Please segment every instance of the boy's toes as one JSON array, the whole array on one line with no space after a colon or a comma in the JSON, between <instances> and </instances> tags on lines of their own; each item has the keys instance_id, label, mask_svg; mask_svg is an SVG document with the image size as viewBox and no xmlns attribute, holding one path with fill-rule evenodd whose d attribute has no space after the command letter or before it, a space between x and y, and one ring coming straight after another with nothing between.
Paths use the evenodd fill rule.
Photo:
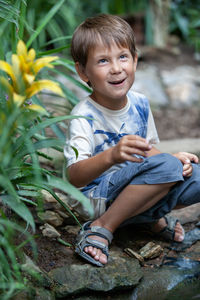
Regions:
<instances>
[{"instance_id":1,"label":"boy's toes","mask_svg":"<svg viewBox=\"0 0 200 300\"><path fill-rule=\"evenodd\" d=\"M99 248L97 251L97 253L94 257L94 259L98 260L99 261L104 264L108 263L107 262L107 256L103 253L102 252Z\"/></svg>"},{"instance_id":2,"label":"boy's toes","mask_svg":"<svg viewBox=\"0 0 200 300\"><path fill-rule=\"evenodd\" d=\"M184 230L183 228L179 222L178 221L175 227L175 230L174 241L181 242L184 240Z\"/></svg>"},{"instance_id":3,"label":"boy's toes","mask_svg":"<svg viewBox=\"0 0 200 300\"><path fill-rule=\"evenodd\" d=\"M106 264L107 262L107 257L104 253L103 254L101 250L91 246L87 247L86 248L85 246L84 251L92 256L95 260L99 261L103 264Z\"/></svg>"},{"instance_id":4,"label":"boy's toes","mask_svg":"<svg viewBox=\"0 0 200 300\"><path fill-rule=\"evenodd\" d=\"M87 253L94 257L95 255L96 257L97 251L98 249L94 247L90 246L88 247L85 248L85 249L84 249L86 253ZM86 248L87 248L87 250L86 252Z\"/></svg>"}]
</instances>

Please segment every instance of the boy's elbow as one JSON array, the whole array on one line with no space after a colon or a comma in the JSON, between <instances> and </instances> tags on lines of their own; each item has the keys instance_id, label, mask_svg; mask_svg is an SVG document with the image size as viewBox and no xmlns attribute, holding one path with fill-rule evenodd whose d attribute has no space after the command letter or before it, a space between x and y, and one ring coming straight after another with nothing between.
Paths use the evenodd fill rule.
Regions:
<instances>
[{"instance_id":1,"label":"boy's elbow","mask_svg":"<svg viewBox=\"0 0 200 300\"><path fill-rule=\"evenodd\" d=\"M78 188L82 187L83 185L80 184L78 176L77 177L78 172L75 170L76 168L74 169L73 165L72 165L68 167L67 170L67 178L69 182L73 185Z\"/></svg>"}]
</instances>

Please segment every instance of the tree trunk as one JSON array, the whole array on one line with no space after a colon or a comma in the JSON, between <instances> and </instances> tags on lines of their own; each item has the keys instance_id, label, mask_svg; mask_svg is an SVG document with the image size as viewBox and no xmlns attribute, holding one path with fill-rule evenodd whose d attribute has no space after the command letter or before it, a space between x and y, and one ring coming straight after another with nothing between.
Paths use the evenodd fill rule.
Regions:
<instances>
[{"instance_id":1,"label":"tree trunk","mask_svg":"<svg viewBox=\"0 0 200 300\"><path fill-rule=\"evenodd\" d=\"M149 0L149 9L147 13L147 29L146 27L147 35L147 43L155 45L155 46L164 48L167 44L168 32L169 25L170 5L171 0Z\"/></svg>"}]
</instances>

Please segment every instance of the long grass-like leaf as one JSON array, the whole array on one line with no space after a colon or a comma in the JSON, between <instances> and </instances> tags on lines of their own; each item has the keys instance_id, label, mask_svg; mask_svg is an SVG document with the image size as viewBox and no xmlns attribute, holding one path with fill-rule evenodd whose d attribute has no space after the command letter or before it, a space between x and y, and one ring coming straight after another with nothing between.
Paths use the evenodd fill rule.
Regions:
<instances>
[{"instance_id":1,"label":"long grass-like leaf","mask_svg":"<svg viewBox=\"0 0 200 300\"><path fill-rule=\"evenodd\" d=\"M87 198L76 188L67 181L65 181L59 178L52 176L48 178L48 185L51 187L53 187L61 190L70 195L79 201L87 210L90 215L93 216L93 210L90 203L88 198Z\"/></svg>"},{"instance_id":2,"label":"long grass-like leaf","mask_svg":"<svg viewBox=\"0 0 200 300\"><path fill-rule=\"evenodd\" d=\"M66 210L74 219L81 228L81 225L79 221L72 211L65 203L65 202L62 201L53 190L54 189L51 189L55 187L50 187L50 186L45 184L41 185L36 184L35 187L46 190L48 192L59 202L61 206L63 206ZM29 185L23 184L23 187L25 187Z\"/></svg>"},{"instance_id":3,"label":"long grass-like leaf","mask_svg":"<svg viewBox=\"0 0 200 300\"><path fill-rule=\"evenodd\" d=\"M49 51L38 52L37 57L44 56L44 55L48 55L58 53L60 53L62 50L67 49L71 46L69 45L65 45L67 46L63 46L55 49L47 50Z\"/></svg>"},{"instance_id":4,"label":"long grass-like leaf","mask_svg":"<svg viewBox=\"0 0 200 300\"><path fill-rule=\"evenodd\" d=\"M23 40L24 28L26 13L26 9L27 5L26 3L22 1L21 4L20 12L19 25L19 32L18 30L19 39Z\"/></svg>"},{"instance_id":5,"label":"long grass-like leaf","mask_svg":"<svg viewBox=\"0 0 200 300\"><path fill-rule=\"evenodd\" d=\"M83 90L89 93L93 92L92 91L92 89L84 84L79 80L70 75L67 74L56 69L51 70L54 71L52 72L60 75L63 77L66 77L69 81L73 82L75 85L79 87ZM65 65L64 63L65 67L67 67L66 64ZM62 66L62 63L61 64Z\"/></svg>"},{"instance_id":6,"label":"long grass-like leaf","mask_svg":"<svg viewBox=\"0 0 200 300\"><path fill-rule=\"evenodd\" d=\"M35 153L37 150L42 149L52 148L55 147L62 146L64 145L64 141L56 139L50 138L45 138L44 140L40 140L40 141L34 143L32 149L24 149L24 151L19 151L17 155L16 154L16 158L20 159L21 158L28 154Z\"/></svg>"},{"instance_id":7,"label":"long grass-like leaf","mask_svg":"<svg viewBox=\"0 0 200 300\"><path fill-rule=\"evenodd\" d=\"M63 4L65 0L61 0L59 1L58 1L46 15L44 19L43 19L41 23L30 38L29 39L27 43L27 46L28 48L37 37L43 29L48 23L51 19L57 12Z\"/></svg>"},{"instance_id":8,"label":"long grass-like leaf","mask_svg":"<svg viewBox=\"0 0 200 300\"><path fill-rule=\"evenodd\" d=\"M77 116L67 115L65 116L61 116L50 118L44 121L43 121L40 123L31 128L27 134L27 137L32 137L35 133L39 132L43 129L47 127L52 125L53 124L57 124L55 123L61 122L65 120L72 120L72 119L81 117L83 116Z\"/></svg>"},{"instance_id":9,"label":"long grass-like leaf","mask_svg":"<svg viewBox=\"0 0 200 300\"><path fill-rule=\"evenodd\" d=\"M44 44L44 45L41 46L41 48L43 48L47 46L55 43L58 42L68 40L66 41L71 40L72 36L70 35L66 35L68 36L64 36L58 37L54 39L52 39Z\"/></svg>"},{"instance_id":10,"label":"long grass-like leaf","mask_svg":"<svg viewBox=\"0 0 200 300\"><path fill-rule=\"evenodd\" d=\"M1 195L1 198L4 204L8 205L14 212L27 222L28 225L29 223L32 228L34 232L35 230L35 225L34 220L31 213L30 213L29 209L25 206L23 202L20 201L16 201L18 200L12 196L8 195ZM1 177L0 179L1 181Z\"/></svg>"},{"instance_id":11,"label":"long grass-like leaf","mask_svg":"<svg viewBox=\"0 0 200 300\"><path fill-rule=\"evenodd\" d=\"M70 71L76 74L76 71L74 62L71 61L67 59L61 58L63 59L58 59L56 62L52 63L52 64L56 66L57 65L62 65L68 69Z\"/></svg>"}]
</instances>

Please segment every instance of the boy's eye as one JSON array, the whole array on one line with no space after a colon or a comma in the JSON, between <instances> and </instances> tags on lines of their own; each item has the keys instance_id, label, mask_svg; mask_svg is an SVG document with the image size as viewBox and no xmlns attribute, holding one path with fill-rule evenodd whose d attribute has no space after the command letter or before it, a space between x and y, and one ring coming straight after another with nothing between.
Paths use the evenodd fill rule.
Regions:
<instances>
[{"instance_id":1,"label":"boy's eye","mask_svg":"<svg viewBox=\"0 0 200 300\"><path fill-rule=\"evenodd\" d=\"M105 59L101 59L97 62L100 64L106 63L108 61Z\"/></svg>"},{"instance_id":2,"label":"boy's eye","mask_svg":"<svg viewBox=\"0 0 200 300\"><path fill-rule=\"evenodd\" d=\"M127 55L126 54L122 54L121 56L120 54L120 59L126 59L127 57Z\"/></svg>"}]
</instances>

